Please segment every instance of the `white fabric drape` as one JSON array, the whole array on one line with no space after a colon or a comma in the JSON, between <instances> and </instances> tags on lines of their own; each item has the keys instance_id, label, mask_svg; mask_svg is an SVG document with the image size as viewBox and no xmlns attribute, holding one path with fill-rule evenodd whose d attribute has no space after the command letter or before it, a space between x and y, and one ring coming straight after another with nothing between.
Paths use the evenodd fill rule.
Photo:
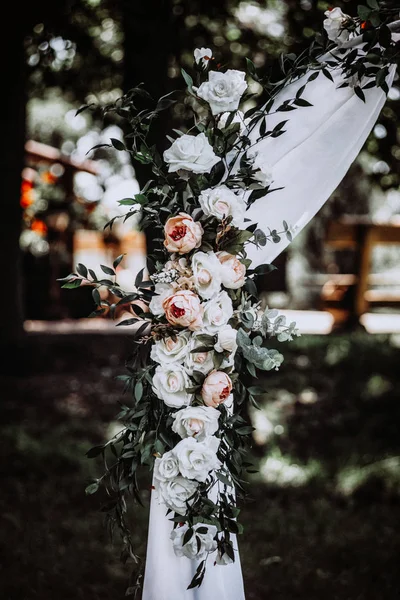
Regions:
<instances>
[{"instance_id":1,"label":"white fabric drape","mask_svg":"<svg viewBox=\"0 0 400 600\"><path fill-rule=\"evenodd\" d=\"M144 584L143 600L245 600L239 553L236 553L236 560L233 564L224 566L214 565L216 552L209 556L204 580L200 588L187 590L199 563L183 557L175 557L170 536L174 524L166 516L166 506L159 502L157 491L153 490L151 499L149 529L146 568ZM235 536L232 536L235 550L237 547Z\"/></svg>"},{"instance_id":2,"label":"white fabric drape","mask_svg":"<svg viewBox=\"0 0 400 600\"><path fill-rule=\"evenodd\" d=\"M253 147L266 163L272 166L273 180L271 188L284 188L255 201L247 212L247 216L268 234L268 228L283 231L282 224L284 220L295 229L296 236L318 211L337 187L360 151L372 129L386 100L384 92L379 88L364 90L366 102L362 102L350 87L337 89L343 80L339 70L330 70L334 83L320 73L318 78L308 84L302 97L314 106L299 108L292 112L278 112L267 117L267 129L272 130L279 122L289 119L284 128L287 133L277 138L268 138ZM252 267L271 262L288 246L289 241L284 234L279 244L268 242L266 246L259 248L249 245L247 250L249 258L253 261ZM285 100L294 98L297 90L304 84L309 73L284 89L275 100L274 106L278 107ZM251 142L255 143L259 135L259 126L250 133ZM390 71L387 83L391 86L395 73L394 65ZM392 37L400 38L397 33Z\"/></svg>"},{"instance_id":3,"label":"white fabric drape","mask_svg":"<svg viewBox=\"0 0 400 600\"><path fill-rule=\"evenodd\" d=\"M312 103L313 107L299 108L292 112L281 112L268 117L267 129L271 129L282 120L288 119L285 129L286 133L280 137L261 141L255 148L266 162L273 167L273 187L285 187L256 201L246 214L265 231L269 228L281 231L283 220L296 229L296 234L307 224L336 188L359 152L376 121L385 101L385 96L381 89L373 88L365 91L366 99L365 105L350 88L337 89L342 80L339 72L332 71L334 82L330 81L321 73L317 79L307 85L303 98ZM200 588L187 590L198 563L185 558L179 558L175 556L170 538L172 524L166 516L166 507L157 500L157 491L152 491L146 568L143 600L241 600L245 599L239 554L234 564L227 566L214 566L215 555L210 557L204 581ZM248 253L253 262L253 266L272 262L290 242L283 236L279 245L268 241L267 246L259 249L249 245ZM284 89L274 103L277 107L285 100L294 97L298 89L305 83L307 75ZM250 136L254 143L259 133L255 129ZM393 68L388 81L390 86L394 76Z\"/></svg>"}]
</instances>

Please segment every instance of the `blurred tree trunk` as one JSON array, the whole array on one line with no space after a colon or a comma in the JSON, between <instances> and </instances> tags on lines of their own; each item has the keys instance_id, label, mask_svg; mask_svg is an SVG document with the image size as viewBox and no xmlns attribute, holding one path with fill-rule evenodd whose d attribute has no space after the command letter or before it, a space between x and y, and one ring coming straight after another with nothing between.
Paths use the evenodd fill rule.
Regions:
<instances>
[{"instance_id":1,"label":"blurred tree trunk","mask_svg":"<svg viewBox=\"0 0 400 600\"><path fill-rule=\"evenodd\" d=\"M170 91L168 87L168 62L173 42L172 19L172 5L171 0L146 0L142 2L137 2L130 0L123 0L124 58L124 92L140 83L144 83L144 88L150 93L155 100ZM160 114L157 130L153 135L149 142L163 145L168 122L168 110ZM135 162L134 166L139 182L142 187L151 176L151 169L146 165L141 165Z\"/></svg>"},{"instance_id":2,"label":"blurred tree trunk","mask_svg":"<svg viewBox=\"0 0 400 600\"><path fill-rule=\"evenodd\" d=\"M168 85L168 64L174 36L172 29L172 5L171 0L146 0L142 2L137 2L130 0L123 0L124 57L124 92L142 82L146 90L156 100L170 91ZM169 118L168 111L163 111L158 118L157 128L150 132L149 140L150 144L156 144L162 150L165 144ZM134 165L136 176L141 187L152 177L151 167L135 162ZM148 252L152 252L154 247L151 237L147 235L147 244Z\"/></svg>"},{"instance_id":3,"label":"blurred tree trunk","mask_svg":"<svg viewBox=\"0 0 400 600\"><path fill-rule=\"evenodd\" d=\"M0 298L1 314L0 343L1 361L0 372L5 373L20 371L24 339L23 322L21 260L19 245L19 238L21 227L20 192L24 153L25 131L25 83L26 77L24 55L24 27L19 26L12 29L12 35L1 37L2 79L5 84L1 98L1 112L2 148L0 164L0 176L2 216L2 234L0 238L0 270L3 284Z\"/></svg>"}]
</instances>

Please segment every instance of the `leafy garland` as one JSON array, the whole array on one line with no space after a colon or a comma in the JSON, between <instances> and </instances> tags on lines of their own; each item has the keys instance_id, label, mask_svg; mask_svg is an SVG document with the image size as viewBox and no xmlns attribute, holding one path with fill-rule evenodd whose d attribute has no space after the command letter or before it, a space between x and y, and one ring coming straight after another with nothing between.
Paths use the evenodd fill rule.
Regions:
<instances>
[{"instance_id":1,"label":"leafy garland","mask_svg":"<svg viewBox=\"0 0 400 600\"><path fill-rule=\"evenodd\" d=\"M368 0L368 7L360 6L354 20L337 9L327 13L324 25L329 37L318 35L307 52L298 57L291 54L281 57L281 78L277 81L258 73L253 63L247 59L247 74L261 84L268 99L263 107L239 112L239 103L250 99L244 72L219 69L210 49L196 49L193 77L182 70L187 87L187 101L194 110L194 125L184 133L177 130L164 156L147 140L159 114L177 101L173 92L155 102L140 85L111 105L102 108L103 115L113 112L128 123L129 130L124 143L114 138L109 145L120 151L128 151L135 161L151 166L153 177L135 197L123 199L120 204L129 208L124 220L140 213L141 229L149 231L156 248L147 260L147 273L138 273L133 290L123 291L116 281L116 270L123 257L116 258L112 267L100 266L106 277L100 279L82 264L63 281L63 288L76 288L83 284L93 286L94 317L108 312L113 319L121 306L130 310L132 316L116 325L133 327L134 349L126 364L128 374L120 377L133 397L118 415L125 428L105 444L89 450L88 457L104 456L105 474L85 489L91 495L104 485L110 498L105 509L111 526L118 525L124 542L123 558L136 557L126 520L127 496L132 496L141 504L137 474L141 467L154 468L154 487L159 501L164 503L174 527L170 538L176 555L199 560L197 571L188 588L202 585L208 555L215 553L217 563L223 565L235 561L234 535L242 532L235 494L243 492L243 473L251 466L246 460L252 428L245 419L247 403L257 407L257 397L265 390L248 382L261 370L279 369L284 356L263 344L274 335L280 342L291 340L299 331L275 310L262 310L257 295L257 277L273 268L270 264L253 269L245 251L249 243L259 246L280 241L282 235L292 240L291 227L283 221L282 231L270 230L266 233L253 224L246 226L245 211L255 200L273 192L273 173L260 161L249 134L258 127L257 141L284 135L286 120L268 130L268 115L312 106L303 96L308 83L321 75L331 79L333 70L341 71L345 86L351 86L359 98L365 102L365 89L378 86L388 93L387 79L390 64L398 61L398 46L393 42L389 26L394 10L386 4L383 8L374 0ZM308 76L293 98L277 104L276 99L281 89L303 76ZM113 303L102 299L98 288L106 286L115 299ZM350 48L355 35L362 35L362 47ZM151 108L140 108L144 100Z\"/></svg>"}]
</instances>

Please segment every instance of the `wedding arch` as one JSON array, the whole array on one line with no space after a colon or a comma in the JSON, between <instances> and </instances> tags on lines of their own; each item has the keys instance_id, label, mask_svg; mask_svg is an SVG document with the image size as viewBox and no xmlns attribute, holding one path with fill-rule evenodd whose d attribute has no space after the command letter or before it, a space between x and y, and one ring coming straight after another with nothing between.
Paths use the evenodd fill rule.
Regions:
<instances>
[{"instance_id":1,"label":"wedding arch","mask_svg":"<svg viewBox=\"0 0 400 600\"><path fill-rule=\"evenodd\" d=\"M122 306L131 314L117 325L133 328L134 350L127 362L127 374L122 377L130 397L118 415L124 426L114 438L88 452L89 457L104 456L105 473L86 489L90 495L105 485L110 498L106 509L110 523L120 528L126 556L136 557L126 519L127 501L132 498L140 502L137 474L142 469L154 469L143 600L244 600L244 592L237 541L242 529L236 498L243 491L243 475L249 467L246 456L252 428L245 419L247 403L257 406L257 397L265 391L255 383L259 371L278 369L284 360L281 352L267 347L270 337L285 343L298 334L295 323L289 323L272 308L262 309L257 294L257 278L273 268L271 264L331 195L356 157L374 125L395 76L399 53L397 12L370 0L359 8L358 17L350 17L337 8L325 12L325 36L319 36L302 56L282 56L280 80L273 80L258 72L253 63L247 59L247 75L261 84L267 100L264 105L239 110L251 100L244 71L220 68L210 48L195 49L193 73L182 72L195 118L184 131L174 131L164 155L147 141L159 114L177 101L174 92L154 102L140 85L114 103L103 108L104 113L114 112L126 120L130 130L123 141L112 139L109 144L119 151L129 151L133 159L152 168L152 176L140 193L119 202L128 209L124 221L139 213L141 228L151 233L155 248L131 289L123 290L116 281L116 270L124 256L117 257L112 267L102 264L103 278L81 264L62 282L65 288L93 285L94 316L107 313L113 318ZM115 301L102 300L99 287L106 285ZM148 109L137 109L137 99L148 101Z\"/></svg>"}]
</instances>

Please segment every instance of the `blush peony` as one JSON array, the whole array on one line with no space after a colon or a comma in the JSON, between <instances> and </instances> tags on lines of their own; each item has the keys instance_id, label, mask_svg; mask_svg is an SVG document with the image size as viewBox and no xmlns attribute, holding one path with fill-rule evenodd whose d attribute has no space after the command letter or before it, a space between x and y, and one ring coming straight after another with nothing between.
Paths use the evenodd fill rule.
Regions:
<instances>
[{"instance_id":1,"label":"blush peony","mask_svg":"<svg viewBox=\"0 0 400 600\"><path fill-rule=\"evenodd\" d=\"M200 223L194 221L192 217L184 213L180 213L179 215L168 219L164 227L165 235L164 247L171 253L186 254L201 245L202 239L203 229Z\"/></svg>"}]
</instances>

